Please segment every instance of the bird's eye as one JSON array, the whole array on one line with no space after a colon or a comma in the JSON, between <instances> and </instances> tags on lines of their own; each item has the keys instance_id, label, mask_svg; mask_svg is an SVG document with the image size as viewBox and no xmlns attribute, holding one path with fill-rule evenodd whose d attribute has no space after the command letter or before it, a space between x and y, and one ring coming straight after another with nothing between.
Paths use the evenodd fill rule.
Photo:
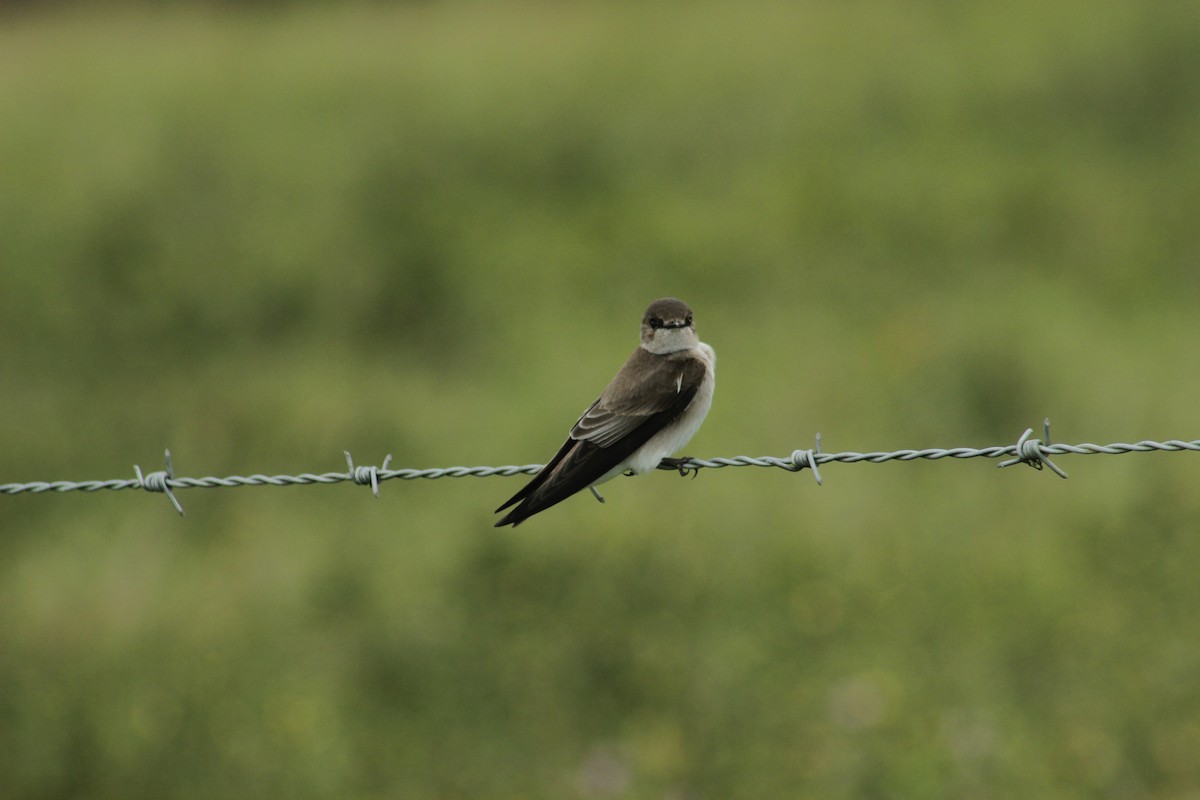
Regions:
<instances>
[{"instance_id":1,"label":"bird's eye","mask_svg":"<svg viewBox=\"0 0 1200 800\"><path fill-rule=\"evenodd\" d=\"M691 326L693 323L693 319L692 315L688 314L686 318L685 323L687 326Z\"/></svg>"},{"instance_id":2,"label":"bird's eye","mask_svg":"<svg viewBox=\"0 0 1200 800\"><path fill-rule=\"evenodd\" d=\"M652 329L657 329L661 327L662 323L661 319L655 317L651 317L648 323Z\"/></svg>"}]
</instances>

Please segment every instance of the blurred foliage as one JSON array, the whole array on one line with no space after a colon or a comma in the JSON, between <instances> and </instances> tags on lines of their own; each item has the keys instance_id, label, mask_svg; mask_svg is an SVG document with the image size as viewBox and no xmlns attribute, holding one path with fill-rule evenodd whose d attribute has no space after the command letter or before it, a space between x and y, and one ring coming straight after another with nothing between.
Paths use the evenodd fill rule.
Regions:
<instances>
[{"instance_id":1,"label":"blurred foliage","mask_svg":"<svg viewBox=\"0 0 1200 800\"><path fill-rule=\"evenodd\" d=\"M1060 441L1196 438L1200 275L1200 14L1183 2L852 3L347 5L70 7L8 16L0 36L0 480L111 478L157 467L165 445L184 476L340 470L342 448L366 464L394 452L397 466L522 463L543 460L633 347L643 305L666 293L687 299L720 358L715 406L690 455L787 454L823 430L826 450L1001 444L1050 415ZM493 531L490 511L520 484L515 478L384 484L379 501L357 486L181 492L183 520L161 498L129 492L0 498L0 797L47 797L1075 797L1184 798L1200 793L1199 460L1192 454L1060 459L1071 480L974 461L827 467L821 490L808 475L749 469L613 482L601 507L584 494L512 531Z\"/></svg>"}]
</instances>

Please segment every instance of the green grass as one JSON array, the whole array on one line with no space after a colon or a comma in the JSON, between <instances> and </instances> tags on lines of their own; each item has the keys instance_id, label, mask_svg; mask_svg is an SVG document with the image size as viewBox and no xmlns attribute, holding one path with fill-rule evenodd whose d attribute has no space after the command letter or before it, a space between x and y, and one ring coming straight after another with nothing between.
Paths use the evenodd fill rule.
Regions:
<instances>
[{"instance_id":1,"label":"green grass","mask_svg":"<svg viewBox=\"0 0 1200 800\"><path fill-rule=\"evenodd\" d=\"M1002 444L1049 415L1061 442L1197 438L1200 166L1200 21L1184 3L818 4L349 5L345 8L66 10L8 17L0 50L0 482L117 477L155 468L169 445L180 475L323 472L393 456L398 467L542 461L634 346L641 308L665 293L686 298L719 357L717 399L689 455L788 454L822 431L826 451ZM515 477L384 483L379 501L359 486L179 491L188 517L177 518L164 498L129 492L0 498L0 795L6 797L821 797L1189 797L1200 791L1200 649L1193 627L1200 604L1200 460L1190 453L1060 459L1071 479L977 461L824 467L825 485L777 470L722 470L684 482L665 473L609 485L605 506L578 496L516 530L493 531L491 510L520 485Z\"/></svg>"}]
</instances>

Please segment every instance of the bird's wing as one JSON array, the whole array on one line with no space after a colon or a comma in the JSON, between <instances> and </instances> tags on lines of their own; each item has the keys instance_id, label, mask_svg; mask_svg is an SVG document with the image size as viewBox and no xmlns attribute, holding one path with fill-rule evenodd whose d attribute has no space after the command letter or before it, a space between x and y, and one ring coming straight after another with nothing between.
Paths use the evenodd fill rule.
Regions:
<instances>
[{"instance_id":1,"label":"bird's wing","mask_svg":"<svg viewBox=\"0 0 1200 800\"><path fill-rule=\"evenodd\" d=\"M596 402L585 411L571 431L571 438L590 442L607 449L665 409L677 408L679 412L686 408L705 376L706 364L696 357L656 356L639 347ZM680 399L686 395L688 400L680 406Z\"/></svg>"},{"instance_id":2,"label":"bird's wing","mask_svg":"<svg viewBox=\"0 0 1200 800\"><path fill-rule=\"evenodd\" d=\"M499 521L496 525L515 524L589 486L620 464L686 409L694 397L705 374L706 363L692 357L673 358L652 355L639 348L596 402L585 411L556 455L531 481L497 510L502 510L519 501L520 505ZM664 359L664 363L636 364L635 359Z\"/></svg>"}]
</instances>

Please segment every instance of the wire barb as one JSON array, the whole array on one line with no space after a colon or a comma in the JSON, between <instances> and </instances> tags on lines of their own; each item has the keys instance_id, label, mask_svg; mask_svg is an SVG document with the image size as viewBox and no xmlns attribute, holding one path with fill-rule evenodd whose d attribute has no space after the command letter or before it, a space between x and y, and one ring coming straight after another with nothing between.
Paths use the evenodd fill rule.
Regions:
<instances>
[{"instance_id":1,"label":"wire barb","mask_svg":"<svg viewBox=\"0 0 1200 800\"><path fill-rule=\"evenodd\" d=\"M144 475L139 465L134 465L135 473L138 486L147 491L164 493L180 516L185 516L184 509L171 490L170 481L174 479L174 473L171 453L168 448L165 452L165 470L152 472Z\"/></svg>"},{"instance_id":2,"label":"wire barb","mask_svg":"<svg viewBox=\"0 0 1200 800\"><path fill-rule=\"evenodd\" d=\"M380 473L387 471L392 458L392 454L387 455L381 467L377 467L373 465L356 467L353 462L350 451L343 451L349 471L348 478L358 485L369 485L375 498L379 498L379 489Z\"/></svg>"},{"instance_id":3,"label":"wire barb","mask_svg":"<svg viewBox=\"0 0 1200 800\"><path fill-rule=\"evenodd\" d=\"M1002 468L1021 463L1026 464L1040 471L1044 465L1064 480L1069 476L1053 463L1048 456L1042 442L1039 440L1030 438L1032 434L1032 428L1028 428L1020 437L1015 447L1016 457L999 463L998 467ZM1044 421L1044 434L1047 440L1049 439L1049 419Z\"/></svg>"},{"instance_id":4,"label":"wire barb","mask_svg":"<svg viewBox=\"0 0 1200 800\"><path fill-rule=\"evenodd\" d=\"M818 459L821 453L821 435L818 431L815 438L815 447L811 449L793 451L790 457L791 467L784 466L791 471L798 472L807 466L811 471L818 486L823 485L823 480L819 470Z\"/></svg>"}]
</instances>

